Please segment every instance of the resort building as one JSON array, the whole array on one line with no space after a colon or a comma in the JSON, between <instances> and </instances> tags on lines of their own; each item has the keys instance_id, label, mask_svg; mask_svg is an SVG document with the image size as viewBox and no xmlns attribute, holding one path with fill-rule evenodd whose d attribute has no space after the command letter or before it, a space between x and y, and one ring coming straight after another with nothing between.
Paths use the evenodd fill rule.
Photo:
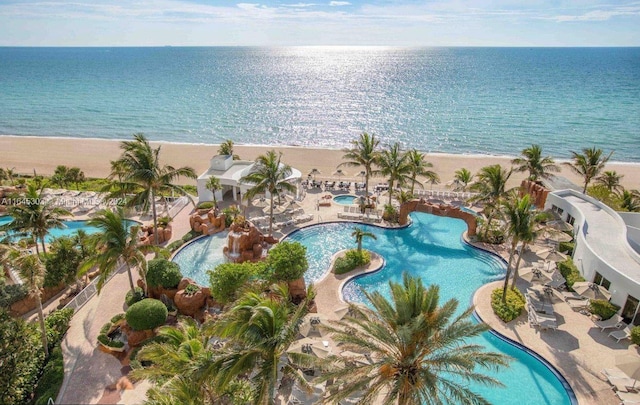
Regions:
<instances>
[{"instance_id":1,"label":"resort building","mask_svg":"<svg viewBox=\"0 0 640 405\"><path fill-rule=\"evenodd\" d=\"M640 213L617 212L608 206L593 198L573 189L564 189L550 192L546 199L545 208L550 209L560 215L562 219L574 227L575 246L573 260L578 269L586 280L607 288L612 294L610 301L622 308L621 314L627 323L640 324L638 313L640 301Z\"/></svg>"},{"instance_id":2,"label":"resort building","mask_svg":"<svg viewBox=\"0 0 640 405\"><path fill-rule=\"evenodd\" d=\"M254 161L235 160L229 155L216 155L210 161L210 166L208 170L200 175L197 179L197 189L199 201L213 201L213 192L205 186L212 175L220 180L221 190L216 191L216 200L221 201L225 199L230 199L240 203L247 190L254 186L251 184L243 183L239 180L253 171L255 163ZM299 170L292 168L292 173L286 180L298 186L301 181L302 175Z\"/></svg>"}]
</instances>

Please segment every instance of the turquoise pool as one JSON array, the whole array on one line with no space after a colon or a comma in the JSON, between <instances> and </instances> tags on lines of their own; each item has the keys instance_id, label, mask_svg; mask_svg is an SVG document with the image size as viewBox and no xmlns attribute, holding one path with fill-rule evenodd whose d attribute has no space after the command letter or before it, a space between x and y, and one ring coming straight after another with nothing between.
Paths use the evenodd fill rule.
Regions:
<instances>
[{"instance_id":1,"label":"turquoise pool","mask_svg":"<svg viewBox=\"0 0 640 405\"><path fill-rule=\"evenodd\" d=\"M406 271L421 278L425 284L437 283L440 287L441 302L456 297L460 303L460 311L470 304L473 294L481 285L504 277L505 267L502 261L489 254L470 247L463 242L460 236L467 226L464 222L457 219L439 217L415 212L412 216L413 224L407 228L392 230L366 225L357 225L375 234L378 240L364 239L364 247L382 255L386 261L385 267L376 273L357 278L346 284L343 293L347 300L364 302L363 291L379 291L388 296L388 280L400 282L402 272ZM479 392L494 404L572 404L570 396L559 378L543 363L527 352L488 332L473 341L490 350L504 353L514 358L509 368L492 375L505 384L506 388L489 388L482 386L473 386L474 391ZM356 247L351 234L355 225L348 223L333 223L312 226L293 233L287 240L298 241L307 247L310 269L305 277L308 283L317 280L323 276L329 265L331 256L340 249Z\"/></svg>"},{"instance_id":2,"label":"turquoise pool","mask_svg":"<svg viewBox=\"0 0 640 405\"><path fill-rule=\"evenodd\" d=\"M223 254L223 248L227 242L227 231L216 234L198 239L190 243L177 252L172 260L179 265L182 273L186 277L191 278L201 285L205 286L209 286L209 279L206 271L214 269L217 265L225 262L226 260Z\"/></svg>"},{"instance_id":3,"label":"turquoise pool","mask_svg":"<svg viewBox=\"0 0 640 405\"><path fill-rule=\"evenodd\" d=\"M334 202L341 205L351 205L356 204L359 198L359 197L352 195L339 195L333 197Z\"/></svg>"},{"instance_id":4,"label":"turquoise pool","mask_svg":"<svg viewBox=\"0 0 640 405\"><path fill-rule=\"evenodd\" d=\"M63 236L72 236L76 234L78 230L84 230L88 234L98 233L99 229L88 225L86 221L79 221L69 220L67 221L62 221L65 227L60 229L55 228L51 229L45 238L46 243L50 243L54 239ZM10 223L13 219L11 216L2 216L0 219L0 226ZM134 221L127 221L128 225L132 226L138 223Z\"/></svg>"}]
</instances>

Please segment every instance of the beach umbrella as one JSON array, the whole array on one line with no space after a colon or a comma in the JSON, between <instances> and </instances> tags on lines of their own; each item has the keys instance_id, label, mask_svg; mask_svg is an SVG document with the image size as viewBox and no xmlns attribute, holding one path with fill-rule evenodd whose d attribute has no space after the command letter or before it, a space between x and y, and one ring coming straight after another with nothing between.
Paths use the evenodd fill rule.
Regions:
<instances>
[{"instance_id":1,"label":"beach umbrella","mask_svg":"<svg viewBox=\"0 0 640 405\"><path fill-rule=\"evenodd\" d=\"M573 284L572 289L577 293L583 296L590 299L600 299L609 300L611 297L611 293L605 288L597 284L589 282L577 282Z\"/></svg>"},{"instance_id":2,"label":"beach umbrella","mask_svg":"<svg viewBox=\"0 0 640 405\"><path fill-rule=\"evenodd\" d=\"M569 235L563 232L546 230L543 235L546 239L550 239L554 240L558 242L568 242L572 240L573 238Z\"/></svg>"},{"instance_id":3,"label":"beach umbrella","mask_svg":"<svg viewBox=\"0 0 640 405\"><path fill-rule=\"evenodd\" d=\"M342 320L345 317L351 314L349 313L351 312L349 306L345 305L343 306L341 306L334 310L334 314L336 315L338 320Z\"/></svg>"},{"instance_id":4,"label":"beach umbrella","mask_svg":"<svg viewBox=\"0 0 640 405\"><path fill-rule=\"evenodd\" d=\"M616 367L625 373L629 378L634 379L640 379L640 357L634 355L624 354L620 354L615 356L615 363Z\"/></svg>"},{"instance_id":5,"label":"beach umbrella","mask_svg":"<svg viewBox=\"0 0 640 405\"><path fill-rule=\"evenodd\" d=\"M269 202L266 198L262 197L261 197L251 201L251 204L256 207L260 208L264 208L269 206Z\"/></svg>"},{"instance_id":6,"label":"beach umbrella","mask_svg":"<svg viewBox=\"0 0 640 405\"><path fill-rule=\"evenodd\" d=\"M314 313L310 313L305 316L300 326L299 331L302 336L308 337L309 335L324 336L327 334L327 331L320 326L324 323L325 325L328 319L323 315L318 314Z\"/></svg>"},{"instance_id":7,"label":"beach umbrella","mask_svg":"<svg viewBox=\"0 0 640 405\"><path fill-rule=\"evenodd\" d=\"M346 176L346 172L345 172L341 169L336 170L333 174L335 176L341 177Z\"/></svg>"},{"instance_id":8,"label":"beach umbrella","mask_svg":"<svg viewBox=\"0 0 640 405\"><path fill-rule=\"evenodd\" d=\"M531 267L526 267L521 270L519 275L522 279L527 281L531 283L535 281L543 282L543 283L551 280L550 276L547 272L542 272L539 268Z\"/></svg>"},{"instance_id":9,"label":"beach umbrella","mask_svg":"<svg viewBox=\"0 0 640 405\"><path fill-rule=\"evenodd\" d=\"M342 351L339 355L348 363L351 363L357 365L366 365L371 364L369 360L365 354L349 351Z\"/></svg>"},{"instance_id":10,"label":"beach umbrella","mask_svg":"<svg viewBox=\"0 0 640 405\"><path fill-rule=\"evenodd\" d=\"M316 169L318 168L313 168L309 173L308 175L310 176L314 176L313 177L315 181L315 176L319 174L321 174L320 170Z\"/></svg>"},{"instance_id":11,"label":"beach umbrella","mask_svg":"<svg viewBox=\"0 0 640 405\"><path fill-rule=\"evenodd\" d=\"M555 262L567 260L568 256L559 252L554 249L552 249L545 252L542 252L539 256L548 262L552 261Z\"/></svg>"},{"instance_id":12,"label":"beach umbrella","mask_svg":"<svg viewBox=\"0 0 640 405\"><path fill-rule=\"evenodd\" d=\"M571 231L573 230L573 226L566 222L561 220L555 220L553 221L547 222L547 227L560 231L564 232L565 231Z\"/></svg>"},{"instance_id":13,"label":"beach umbrella","mask_svg":"<svg viewBox=\"0 0 640 405\"><path fill-rule=\"evenodd\" d=\"M292 343L286 353L299 353L313 355L319 358L323 359L327 357L330 353L330 349L324 345L321 341L307 337L296 341Z\"/></svg>"}]
</instances>

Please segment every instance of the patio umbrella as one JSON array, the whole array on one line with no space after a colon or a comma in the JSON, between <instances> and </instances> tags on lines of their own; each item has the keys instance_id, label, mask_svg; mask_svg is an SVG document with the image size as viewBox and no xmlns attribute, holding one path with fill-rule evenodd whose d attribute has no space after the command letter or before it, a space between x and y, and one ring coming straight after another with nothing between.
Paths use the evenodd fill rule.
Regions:
<instances>
[{"instance_id":1,"label":"patio umbrella","mask_svg":"<svg viewBox=\"0 0 640 405\"><path fill-rule=\"evenodd\" d=\"M293 342L287 351L287 353L300 353L313 355L319 358L323 359L327 357L330 353L330 349L324 346L322 342L318 340L312 339L307 337Z\"/></svg>"},{"instance_id":2,"label":"patio umbrella","mask_svg":"<svg viewBox=\"0 0 640 405\"><path fill-rule=\"evenodd\" d=\"M589 282L577 282L572 285L573 290L584 297L591 299L600 299L609 300L611 297L611 293L605 288L597 284Z\"/></svg>"},{"instance_id":3,"label":"patio umbrella","mask_svg":"<svg viewBox=\"0 0 640 405\"><path fill-rule=\"evenodd\" d=\"M366 176L366 171L360 171L359 176L360 176L362 181L364 181L364 177Z\"/></svg>"},{"instance_id":4,"label":"patio umbrella","mask_svg":"<svg viewBox=\"0 0 640 405\"><path fill-rule=\"evenodd\" d=\"M269 201L265 198L263 197L252 200L251 203L252 205L259 208L264 208L269 206Z\"/></svg>"},{"instance_id":5,"label":"patio umbrella","mask_svg":"<svg viewBox=\"0 0 640 405\"><path fill-rule=\"evenodd\" d=\"M519 274L522 279L527 281L531 283L535 281L544 282L551 281L550 274L542 271L538 268L532 267L524 267Z\"/></svg>"},{"instance_id":6,"label":"patio umbrella","mask_svg":"<svg viewBox=\"0 0 640 405\"><path fill-rule=\"evenodd\" d=\"M317 168L313 168L309 173L310 176L314 176L313 177L315 181L315 176L319 174L321 174L321 173Z\"/></svg>"},{"instance_id":7,"label":"patio umbrella","mask_svg":"<svg viewBox=\"0 0 640 405\"><path fill-rule=\"evenodd\" d=\"M334 310L334 314L336 315L338 320L342 320L345 317L349 315L350 311L350 310L349 306L344 305L346 306L342 306Z\"/></svg>"},{"instance_id":8,"label":"patio umbrella","mask_svg":"<svg viewBox=\"0 0 640 405\"><path fill-rule=\"evenodd\" d=\"M335 176L342 177L346 175L346 171L345 173L342 169L340 169L336 170L333 174Z\"/></svg>"},{"instance_id":9,"label":"patio umbrella","mask_svg":"<svg viewBox=\"0 0 640 405\"><path fill-rule=\"evenodd\" d=\"M355 363L357 365L366 365L371 364L367 358L365 354L349 351L348 350L340 353L340 356L344 358L347 362L351 363Z\"/></svg>"},{"instance_id":10,"label":"patio umbrella","mask_svg":"<svg viewBox=\"0 0 640 405\"><path fill-rule=\"evenodd\" d=\"M625 373L629 378L634 379L640 379L640 357L632 355L625 354L615 355L615 361L616 367Z\"/></svg>"},{"instance_id":11,"label":"patio umbrella","mask_svg":"<svg viewBox=\"0 0 640 405\"><path fill-rule=\"evenodd\" d=\"M554 249L544 252L542 252L539 256L548 262L552 261L555 262L567 260L568 256L559 252Z\"/></svg>"},{"instance_id":12,"label":"patio umbrella","mask_svg":"<svg viewBox=\"0 0 640 405\"><path fill-rule=\"evenodd\" d=\"M559 231L569 231L573 230L573 226L561 220L555 220L553 221L547 222L546 226Z\"/></svg>"},{"instance_id":13,"label":"patio umbrella","mask_svg":"<svg viewBox=\"0 0 640 405\"><path fill-rule=\"evenodd\" d=\"M546 230L543 235L546 239L550 239L554 240L558 242L568 242L572 240L573 238L569 235L563 232Z\"/></svg>"},{"instance_id":14,"label":"patio umbrella","mask_svg":"<svg viewBox=\"0 0 640 405\"><path fill-rule=\"evenodd\" d=\"M300 326L299 331L301 335L307 337L310 335L325 336L328 332L320 326L327 323L326 317L322 315L313 313L307 315L303 318L303 322Z\"/></svg>"}]
</instances>

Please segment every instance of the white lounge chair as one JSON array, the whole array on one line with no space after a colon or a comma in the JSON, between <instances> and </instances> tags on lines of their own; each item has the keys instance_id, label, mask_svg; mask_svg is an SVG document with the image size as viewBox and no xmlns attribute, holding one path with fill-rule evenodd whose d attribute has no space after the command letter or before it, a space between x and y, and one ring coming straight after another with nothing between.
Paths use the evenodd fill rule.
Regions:
<instances>
[{"instance_id":1,"label":"white lounge chair","mask_svg":"<svg viewBox=\"0 0 640 405\"><path fill-rule=\"evenodd\" d=\"M596 321L594 322L597 327L600 328L603 332L607 329L613 328L618 329L624 325L626 327L627 325L623 323L623 319L620 315L616 314L611 318L603 321Z\"/></svg>"},{"instance_id":2,"label":"white lounge chair","mask_svg":"<svg viewBox=\"0 0 640 405\"><path fill-rule=\"evenodd\" d=\"M616 393L624 405L639 404L640 404L640 393L636 393L622 392L618 391Z\"/></svg>"},{"instance_id":3,"label":"white lounge chair","mask_svg":"<svg viewBox=\"0 0 640 405\"><path fill-rule=\"evenodd\" d=\"M615 339L619 342L624 339L630 338L631 334L631 328L628 326L621 330L617 330L610 333L609 332L609 336Z\"/></svg>"},{"instance_id":4,"label":"white lounge chair","mask_svg":"<svg viewBox=\"0 0 640 405\"><path fill-rule=\"evenodd\" d=\"M585 300L585 297L575 292L571 291L572 292L566 291L564 291L560 293L565 301L570 300Z\"/></svg>"}]
</instances>

